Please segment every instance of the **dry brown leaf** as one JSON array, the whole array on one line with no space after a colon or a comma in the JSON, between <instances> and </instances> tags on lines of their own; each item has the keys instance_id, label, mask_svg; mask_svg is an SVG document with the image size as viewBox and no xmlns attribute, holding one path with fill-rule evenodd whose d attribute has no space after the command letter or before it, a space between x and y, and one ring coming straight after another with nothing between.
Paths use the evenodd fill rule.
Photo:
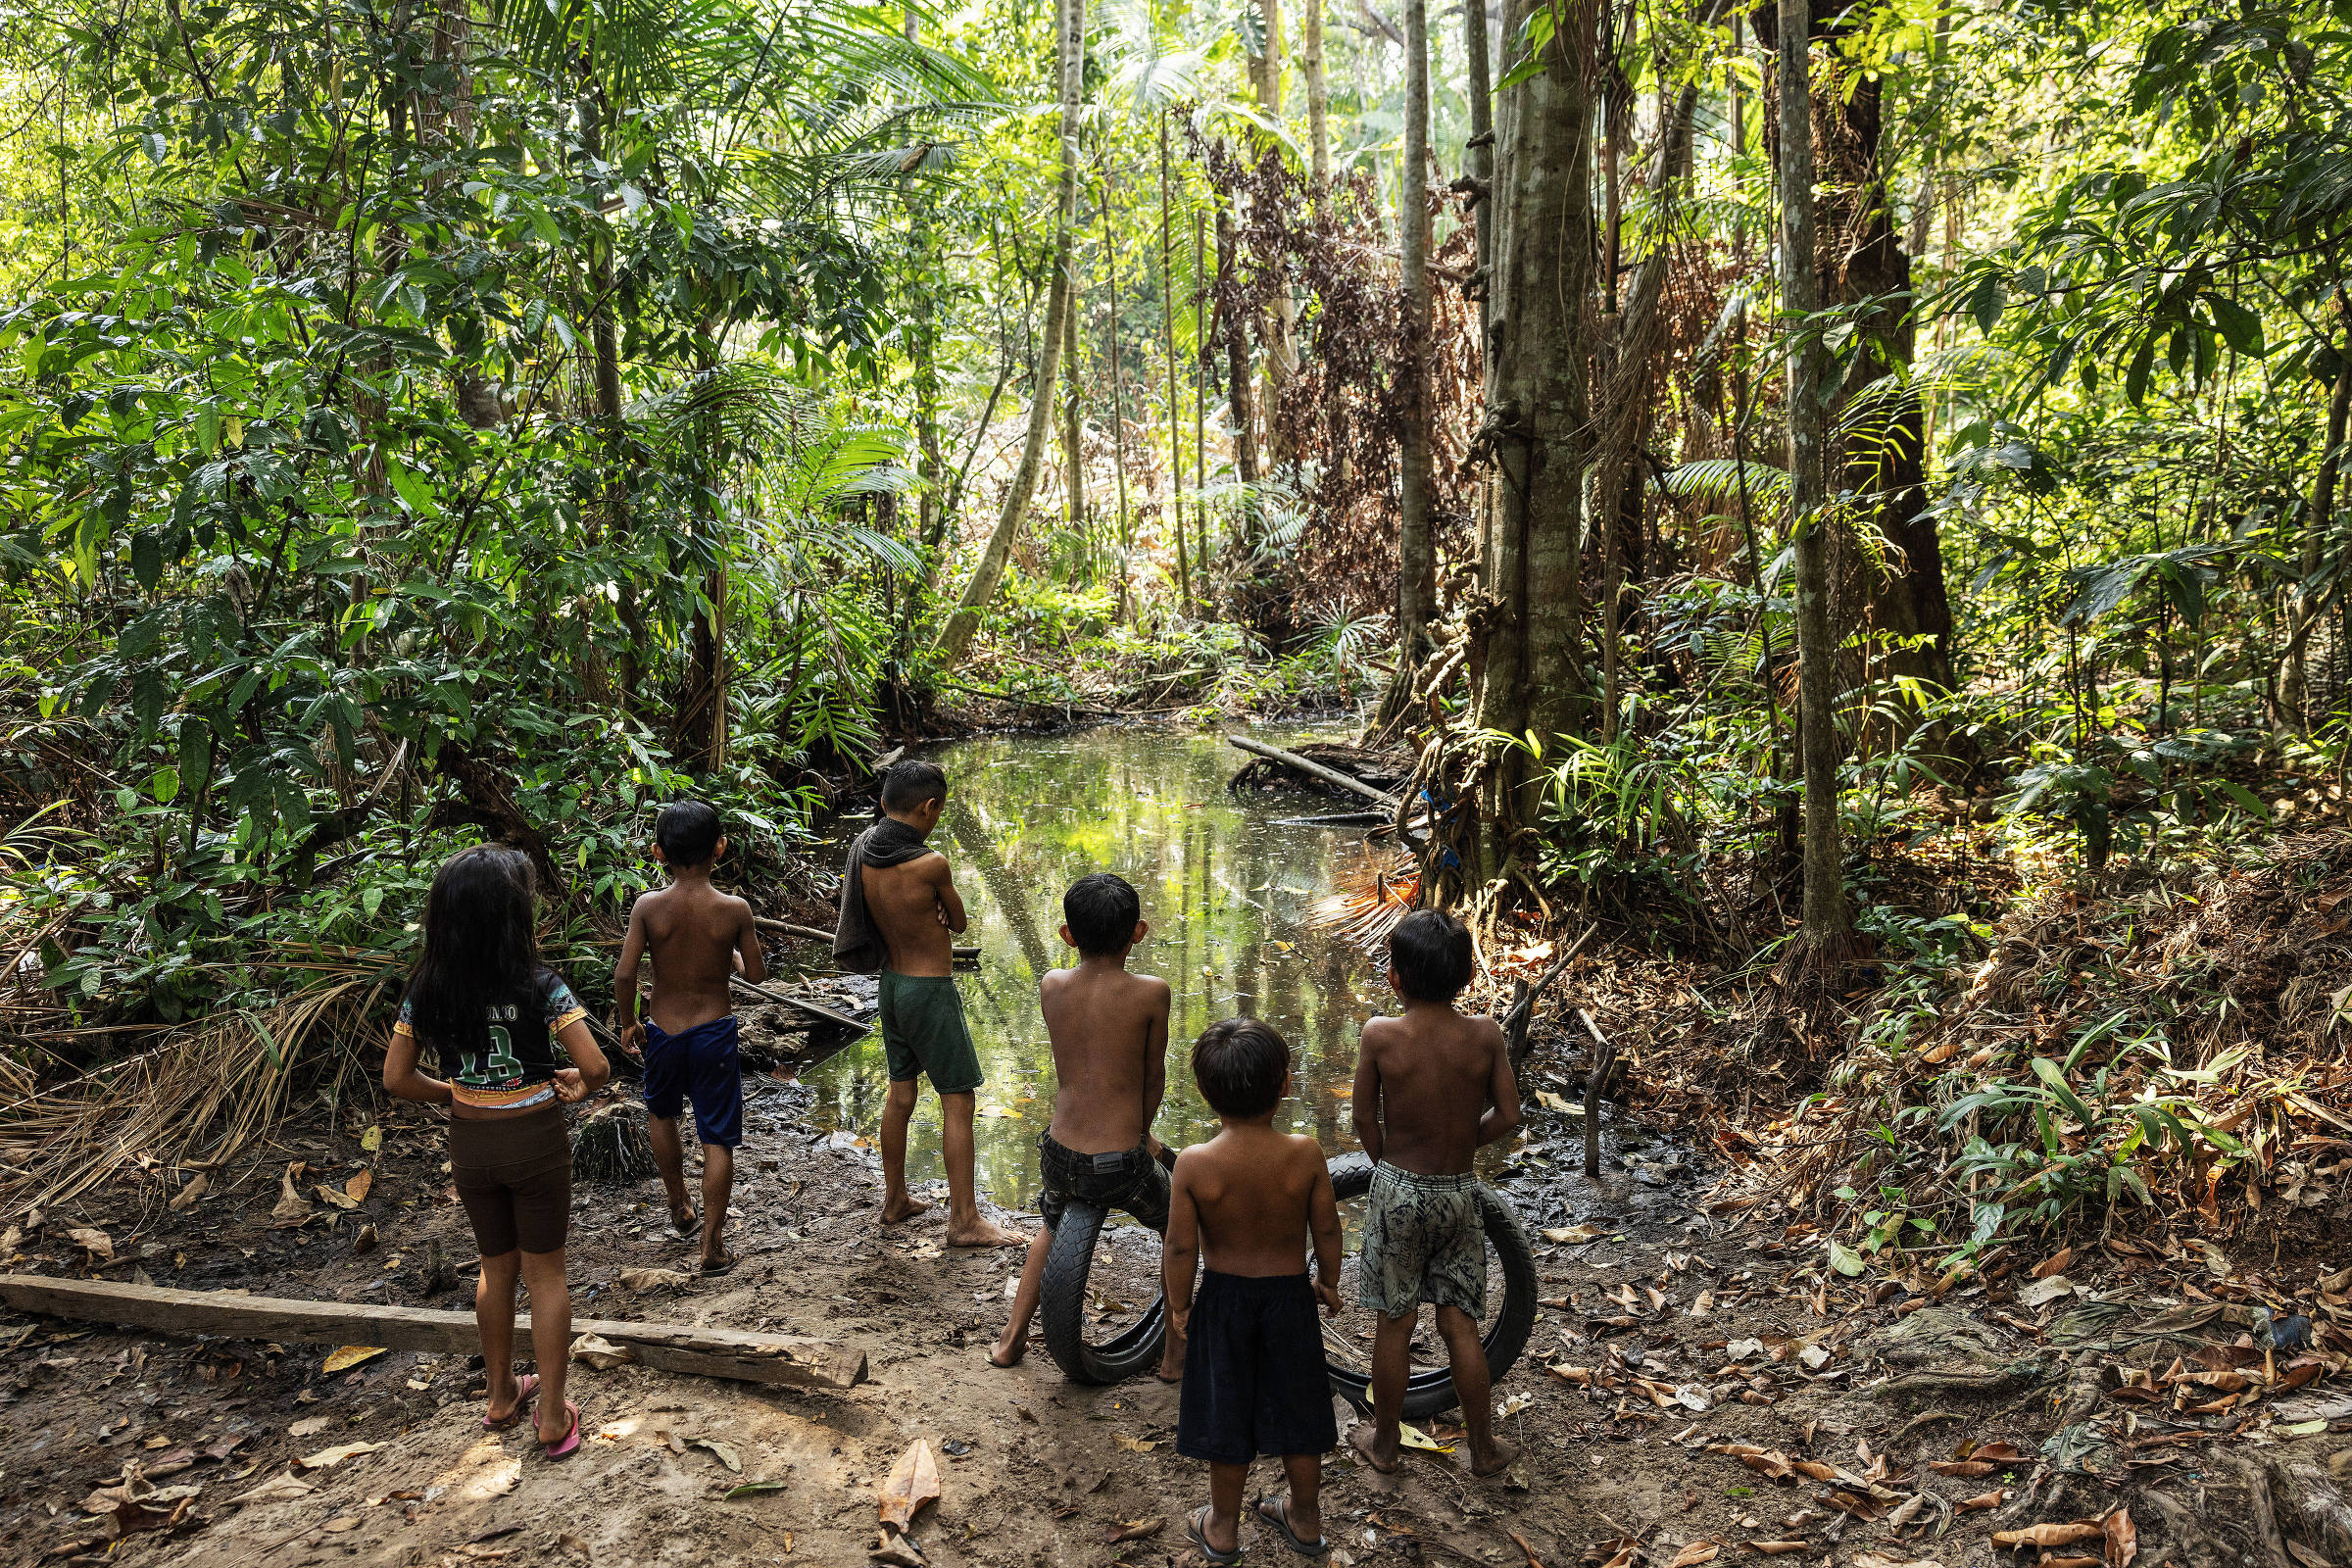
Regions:
<instances>
[{"instance_id":1,"label":"dry brown leaf","mask_svg":"<svg viewBox=\"0 0 2352 1568\"><path fill-rule=\"evenodd\" d=\"M1997 1467L1989 1462L1979 1460L1939 1460L1928 1462L1927 1468L1932 1472L1942 1475L1967 1478L1980 1477L1989 1474Z\"/></svg>"},{"instance_id":2,"label":"dry brown leaf","mask_svg":"<svg viewBox=\"0 0 2352 1568\"><path fill-rule=\"evenodd\" d=\"M2008 1495L2007 1490L1998 1489L1962 1500L1955 1504L1956 1511L1987 1510L1998 1506Z\"/></svg>"},{"instance_id":3,"label":"dry brown leaf","mask_svg":"<svg viewBox=\"0 0 2352 1568\"><path fill-rule=\"evenodd\" d=\"M2031 1271L2032 1277L2039 1279L2063 1274L2076 1257L2076 1250L2069 1246L2034 1266Z\"/></svg>"},{"instance_id":4,"label":"dry brown leaf","mask_svg":"<svg viewBox=\"0 0 2352 1568\"><path fill-rule=\"evenodd\" d=\"M1837 1467L1818 1460L1808 1459L1795 1459L1789 1461L1793 1469L1815 1480L1830 1481L1837 1479L1839 1473Z\"/></svg>"},{"instance_id":5,"label":"dry brown leaf","mask_svg":"<svg viewBox=\"0 0 2352 1568\"><path fill-rule=\"evenodd\" d=\"M113 1242L106 1232L100 1229L84 1227L70 1229L67 1236L87 1253L92 1263L100 1265L114 1261L115 1253Z\"/></svg>"},{"instance_id":6,"label":"dry brown leaf","mask_svg":"<svg viewBox=\"0 0 2352 1568\"><path fill-rule=\"evenodd\" d=\"M1595 1379L1592 1368L1563 1364L1549 1365L1546 1370L1552 1375L1566 1382L1585 1387L1591 1387Z\"/></svg>"},{"instance_id":7,"label":"dry brown leaf","mask_svg":"<svg viewBox=\"0 0 2352 1568\"><path fill-rule=\"evenodd\" d=\"M209 1186L209 1175L199 1171L169 1200L168 1207L172 1212L183 1212L193 1205L203 1195Z\"/></svg>"},{"instance_id":8,"label":"dry brown leaf","mask_svg":"<svg viewBox=\"0 0 2352 1568\"><path fill-rule=\"evenodd\" d=\"M332 1446L305 1456L298 1461L302 1469L313 1470L328 1468L346 1459L376 1451L385 1446L379 1444L361 1442Z\"/></svg>"},{"instance_id":9,"label":"dry brown leaf","mask_svg":"<svg viewBox=\"0 0 2352 1568\"><path fill-rule=\"evenodd\" d=\"M1805 1551L1809 1549L1807 1543L1802 1541L1750 1541L1745 1544L1749 1549L1768 1555L1779 1555Z\"/></svg>"},{"instance_id":10,"label":"dry brown leaf","mask_svg":"<svg viewBox=\"0 0 2352 1568\"><path fill-rule=\"evenodd\" d=\"M374 1178L371 1169L362 1168L345 1185L342 1195L354 1204L364 1201L370 1191Z\"/></svg>"},{"instance_id":11,"label":"dry brown leaf","mask_svg":"<svg viewBox=\"0 0 2352 1568\"><path fill-rule=\"evenodd\" d=\"M1969 1447L1965 1451L1965 1456L1972 1459L2001 1463L2021 1462L2026 1456L2013 1442L2006 1440L1996 1440Z\"/></svg>"},{"instance_id":12,"label":"dry brown leaf","mask_svg":"<svg viewBox=\"0 0 2352 1568\"><path fill-rule=\"evenodd\" d=\"M322 1374L331 1376L347 1371L386 1353L385 1348L350 1345L337 1348L327 1356L322 1366Z\"/></svg>"},{"instance_id":13,"label":"dry brown leaf","mask_svg":"<svg viewBox=\"0 0 2352 1568\"><path fill-rule=\"evenodd\" d=\"M2082 1541L2102 1538L2103 1532L2098 1520L2065 1523L2043 1523L2017 1530L1996 1532L1992 1538L1996 1544L2010 1546L2025 1544L2051 1546L2070 1544Z\"/></svg>"},{"instance_id":14,"label":"dry brown leaf","mask_svg":"<svg viewBox=\"0 0 2352 1568\"><path fill-rule=\"evenodd\" d=\"M2128 1509L2119 1507L2102 1517L2101 1524L2105 1547L2104 1555L2107 1568L2130 1568L2138 1551L2135 1529Z\"/></svg>"},{"instance_id":15,"label":"dry brown leaf","mask_svg":"<svg viewBox=\"0 0 2352 1568\"><path fill-rule=\"evenodd\" d=\"M1149 1453L1159 1446L1156 1441L1141 1440L1127 1434L1119 1433L1113 1435L1114 1444L1122 1449L1138 1453Z\"/></svg>"},{"instance_id":16,"label":"dry brown leaf","mask_svg":"<svg viewBox=\"0 0 2352 1568\"><path fill-rule=\"evenodd\" d=\"M927 1440L917 1438L899 1458L880 1490L880 1521L904 1533L923 1506L938 1499L941 1494L940 1473Z\"/></svg>"},{"instance_id":17,"label":"dry brown leaf","mask_svg":"<svg viewBox=\"0 0 2352 1568\"><path fill-rule=\"evenodd\" d=\"M1164 1516L1152 1516L1147 1518L1115 1524L1108 1528L1104 1539L1106 1544L1115 1544L1147 1539L1159 1533L1165 1522Z\"/></svg>"},{"instance_id":18,"label":"dry brown leaf","mask_svg":"<svg viewBox=\"0 0 2352 1568\"><path fill-rule=\"evenodd\" d=\"M281 1176L281 1190L279 1198L271 1212L272 1219L281 1226L295 1224L308 1219L312 1212L312 1206L301 1196L295 1185L296 1176L304 1169L303 1163L298 1161L289 1164Z\"/></svg>"},{"instance_id":19,"label":"dry brown leaf","mask_svg":"<svg viewBox=\"0 0 2352 1568\"><path fill-rule=\"evenodd\" d=\"M1719 1554L1720 1546L1717 1543L1701 1541L1690 1544L1681 1548L1677 1555L1667 1564L1665 1568L1694 1568L1713 1561Z\"/></svg>"}]
</instances>

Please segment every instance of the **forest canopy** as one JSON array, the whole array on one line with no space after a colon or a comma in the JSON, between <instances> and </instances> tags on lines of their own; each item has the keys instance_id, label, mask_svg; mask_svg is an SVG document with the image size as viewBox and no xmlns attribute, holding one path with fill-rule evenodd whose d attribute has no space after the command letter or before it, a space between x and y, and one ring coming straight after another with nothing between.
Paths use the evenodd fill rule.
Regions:
<instances>
[{"instance_id":1,"label":"forest canopy","mask_svg":"<svg viewBox=\"0 0 2352 1568\"><path fill-rule=\"evenodd\" d=\"M2 23L0 567L10 1029L40 1071L86 1064L119 1032L280 1004L331 974L379 1011L437 855L486 833L528 851L565 942L597 941L644 884L648 808L694 791L744 824L749 876L782 876L827 808L896 743L961 723L1111 713L1352 712L1416 764L1405 815L1417 887L1498 940L1579 916L1803 986L1923 986L1989 950L1993 907L1906 903L1896 887L1946 836L1994 847L2014 886L2206 857L2336 808L2352 700L2341 460L2352 398L2352 305L2340 270L2352 207L2352 5L1547 2L1066 0L879 8L838 1L117 0L19 8Z\"/></svg>"}]
</instances>

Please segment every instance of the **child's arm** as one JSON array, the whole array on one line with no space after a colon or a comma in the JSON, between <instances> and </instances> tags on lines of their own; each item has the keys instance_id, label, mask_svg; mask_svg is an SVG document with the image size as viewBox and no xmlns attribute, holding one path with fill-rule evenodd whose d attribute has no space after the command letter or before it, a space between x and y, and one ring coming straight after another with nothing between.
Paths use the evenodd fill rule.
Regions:
<instances>
[{"instance_id":1,"label":"child's arm","mask_svg":"<svg viewBox=\"0 0 2352 1568\"><path fill-rule=\"evenodd\" d=\"M1308 1153L1315 1171L1309 1197L1308 1216L1316 1268L1316 1293L1326 1308L1327 1315L1336 1317L1343 1308L1338 1287L1342 1263L1342 1229L1327 1164L1320 1148L1309 1141Z\"/></svg>"},{"instance_id":2,"label":"child's arm","mask_svg":"<svg viewBox=\"0 0 2352 1568\"><path fill-rule=\"evenodd\" d=\"M1487 1031L1492 1037L1493 1068L1488 1090L1492 1104L1482 1117L1479 1128L1479 1142L1482 1146L1502 1138L1522 1124L1522 1108L1506 1041L1498 1026L1488 1020Z\"/></svg>"},{"instance_id":3,"label":"child's arm","mask_svg":"<svg viewBox=\"0 0 2352 1568\"><path fill-rule=\"evenodd\" d=\"M557 1041L573 1063L572 1067L558 1070L554 1075L558 1100L565 1103L576 1103L601 1089L611 1076L611 1064L596 1044L585 1018L579 1016L557 1033Z\"/></svg>"},{"instance_id":4,"label":"child's arm","mask_svg":"<svg viewBox=\"0 0 2352 1568\"><path fill-rule=\"evenodd\" d=\"M1374 1036L1379 1020L1367 1024L1359 1040L1359 1052L1350 1102L1351 1118L1354 1134L1369 1158L1376 1164L1381 1160L1384 1144L1379 1115L1380 1081Z\"/></svg>"},{"instance_id":5,"label":"child's arm","mask_svg":"<svg viewBox=\"0 0 2352 1568\"><path fill-rule=\"evenodd\" d=\"M945 857L941 855L938 858L938 867L932 878L937 902L936 910L939 920L951 933L961 934L968 924L965 907L953 882L952 868Z\"/></svg>"},{"instance_id":6,"label":"child's arm","mask_svg":"<svg viewBox=\"0 0 2352 1568\"><path fill-rule=\"evenodd\" d=\"M1163 1287L1167 1303L1167 1313L1174 1332L1181 1338L1187 1333L1199 1254L1197 1206L1190 1192L1180 1157L1171 1180L1170 1209L1163 1245Z\"/></svg>"},{"instance_id":7,"label":"child's arm","mask_svg":"<svg viewBox=\"0 0 2352 1568\"><path fill-rule=\"evenodd\" d=\"M737 967L744 979L754 984L763 983L766 978L763 952L753 911L748 902L737 900L742 918L736 938Z\"/></svg>"},{"instance_id":8,"label":"child's arm","mask_svg":"<svg viewBox=\"0 0 2352 1568\"><path fill-rule=\"evenodd\" d=\"M1145 1148L1157 1158L1165 1149L1151 1129L1165 1101L1167 1034L1171 1005L1171 989L1163 982L1154 982L1152 1008L1146 1021L1144 1104Z\"/></svg>"},{"instance_id":9,"label":"child's arm","mask_svg":"<svg viewBox=\"0 0 2352 1568\"><path fill-rule=\"evenodd\" d=\"M392 1034L383 1073L383 1087L393 1098L430 1104L450 1104L454 1097L448 1083L423 1074L419 1069L419 1045L414 1035L403 1031Z\"/></svg>"},{"instance_id":10,"label":"child's arm","mask_svg":"<svg viewBox=\"0 0 2352 1568\"><path fill-rule=\"evenodd\" d=\"M620 1048L634 1055L639 1054L643 1039L643 1028L638 1019L638 970L646 943L645 926L643 914L645 894L632 905L623 946L614 971L615 1022Z\"/></svg>"}]
</instances>

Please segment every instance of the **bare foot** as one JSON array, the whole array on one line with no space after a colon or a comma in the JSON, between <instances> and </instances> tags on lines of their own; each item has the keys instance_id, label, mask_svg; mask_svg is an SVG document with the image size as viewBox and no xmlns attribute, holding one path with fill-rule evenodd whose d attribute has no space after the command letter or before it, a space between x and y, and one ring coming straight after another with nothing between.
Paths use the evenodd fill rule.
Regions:
<instances>
[{"instance_id":1,"label":"bare foot","mask_svg":"<svg viewBox=\"0 0 2352 1568\"><path fill-rule=\"evenodd\" d=\"M1183 1375L1183 1369L1181 1361L1172 1367L1164 1362L1158 1367L1154 1369L1154 1375L1157 1380L1168 1385L1180 1385Z\"/></svg>"},{"instance_id":2,"label":"bare foot","mask_svg":"<svg viewBox=\"0 0 2352 1568\"><path fill-rule=\"evenodd\" d=\"M881 1215L881 1222L886 1225L901 1224L927 1211L934 1205L930 1202L916 1200L909 1196L893 1202L886 1202Z\"/></svg>"},{"instance_id":3,"label":"bare foot","mask_svg":"<svg viewBox=\"0 0 2352 1568\"><path fill-rule=\"evenodd\" d=\"M984 1218L976 1218L968 1225L961 1228L951 1226L945 1245L956 1248L975 1248L1029 1247L1034 1239L1028 1235L1008 1230Z\"/></svg>"},{"instance_id":4,"label":"bare foot","mask_svg":"<svg viewBox=\"0 0 2352 1568\"><path fill-rule=\"evenodd\" d=\"M679 1237L693 1237L699 1230L702 1222L691 1201L672 1205L669 1214L673 1230Z\"/></svg>"},{"instance_id":5,"label":"bare foot","mask_svg":"<svg viewBox=\"0 0 2352 1568\"><path fill-rule=\"evenodd\" d=\"M1027 1340L1025 1334L1009 1343L1002 1336L993 1344L987 1358L990 1364L1001 1369L1009 1369L1021 1363L1025 1356Z\"/></svg>"},{"instance_id":6,"label":"bare foot","mask_svg":"<svg viewBox=\"0 0 2352 1568\"><path fill-rule=\"evenodd\" d=\"M1517 1446L1505 1440L1495 1439L1490 1442L1483 1454L1474 1446L1471 1467L1472 1475L1482 1478L1494 1475L1505 1469L1518 1458L1519 1452Z\"/></svg>"},{"instance_id":7,"label":"bare foot","mask_svg":"<svg viewBox=\"0 0 2352 1568\"><path fill-rule=\"evenodd\" d=\"M1369 1422L1360 1422L1348 1432L1348 1441L1375 1470L1383 1474L1395 1474L1400 1466L1401 1458L1398 1442L1393 1440L1384 1445L1379 1441L1375 1426Z\"/></svg>"}]
</instances>

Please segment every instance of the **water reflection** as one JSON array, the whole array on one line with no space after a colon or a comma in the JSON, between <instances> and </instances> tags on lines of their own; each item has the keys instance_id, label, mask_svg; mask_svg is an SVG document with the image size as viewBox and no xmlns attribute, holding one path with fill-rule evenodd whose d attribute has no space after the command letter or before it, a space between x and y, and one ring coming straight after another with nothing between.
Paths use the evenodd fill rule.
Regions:
<instances>
[{"instance_id":1,"label":"water reflection","mask_svg":"<svg viewBox=\"0 0 2352 1568\"><path fill-rule=\"evenodd\" d=\"M1039 976L1075 958L1058 935L1061 892L1080 875L1106 868L1134 882L1153 930L1130 966L1168 979L1174 992L1168 1094L1156 1130L1177 1147L1214 1133L1215 1121L1196 1093L1187 1064L1190 1042L1212 1020L1245 1011L1267 1018L1293 1043L1298 1068L1286 1113L1291 1131L1312 1134L1334 1154L1354 1147L1346 1112L1359 1029L1390 998L1370 959L1300 922L1307 906L1341 879L1368 878L1389 859L1347 831L1274 824L1274 817L1325 808L1305 795L1236 799L1224 784L1243 759L1214 735L1117 727L1055 737L996 737L954 743L932 754L950 774L949 806L933 843L950 856L982 953L980 969L957 976L988 1081L979 1093L977 1170L984 1190L1005 1206L1033 1207L1037 1181L1035 1139L1051 1119L1052 1058L1036 999ZM871 1034L806 1074L818 1093L814 1125L874 1134L885 1090L881 1040ZM938 1176L938 1105L927 1089L911 1134L909 1180ZM1263 732L1274 744L1296 744L1308 733L1296 728Z\"/></svg>"}]
</instances>

